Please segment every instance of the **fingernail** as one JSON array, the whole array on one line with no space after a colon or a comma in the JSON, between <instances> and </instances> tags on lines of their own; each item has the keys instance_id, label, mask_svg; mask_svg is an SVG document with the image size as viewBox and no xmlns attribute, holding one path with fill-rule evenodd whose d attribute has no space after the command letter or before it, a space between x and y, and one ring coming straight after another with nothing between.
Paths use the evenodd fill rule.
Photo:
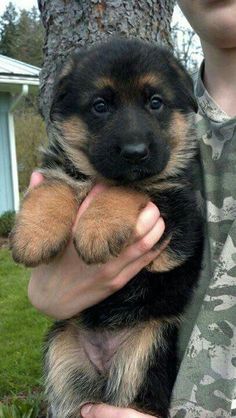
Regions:
<instances>
[{"instance_id":1,"label":"fingernail","mask_svg":"<svg viewBox=\"0 0 236 418\"><path fill-rule=\"evenodd\" d=\"M29 187L34 187L41 183L43 180L43 175L39 172L36 171L31 174L31 175Z\"/></svg>"},{"instance_id":2,"label":"fingernail","mask_svg":"<svg viewBox=\"0 0 236 418\"><path fill-rule=\"evenodd\" d=\"M88 404L84 405L81 409L81 415L85 417L88 415L92 407L92 404Z\"/></svg>"},{"instance_id":3,"label":"fingernail","mask_svg":"<svg viewBox=\"0 0 236 418\"><path fill-rule=\"evenodd\" d=\"M33 172L31 175L30 180L30 187L33 183L35 178L35 174L37 173Z\"/></svg>"},{"instance_id":4,"label":"fingernail","mask_svg":"<svg viewBox=\"0 0 236 418\"><path fill-rule=\"evenodd\" d=\"M136 227L136 233L138 237L142 236L150 230L155 224L160 216L160 213L157 207L151 202L149 202L145 209L140 213Z\"/></svg>"},{"instance_id":5,"label":"fingernail","mask_svg":"<svg viewBox=\"0 0 236 418\"><path fill-rule=\"evenodd\" d=\"M151 202L150 201L140 214L140 218L141 217L143 216L147 218L148 216L149 218L152 217L158 218L160 217L160 213L159 210L155 204Z\"/></svg>"}]
</instances>

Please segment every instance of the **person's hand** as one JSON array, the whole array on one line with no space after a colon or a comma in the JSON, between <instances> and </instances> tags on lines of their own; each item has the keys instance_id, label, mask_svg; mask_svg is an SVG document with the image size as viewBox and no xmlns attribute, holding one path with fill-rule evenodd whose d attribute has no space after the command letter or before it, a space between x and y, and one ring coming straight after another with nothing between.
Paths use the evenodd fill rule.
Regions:
<instances>
[{"instance_id":1,"label":"person's hand","mask_svg":"<svg viewBox=\"0 0 236 418\"><path fill-rule=\"evenodd\" d=\"M109 405L101 404L85 404L81 409L81 414L83 418L153 418L155 417L145 414L141 413L129 408L122 408L114 407Z\"/></svg>"},{"instance_id":2,"label":"person's hand","mask_svg":"<svg viewBox=\"0 0 236 418\"><path fill-rule=\"evenodd\" d=\"M138 219L136 227L136 231L133 244L129 246L116 258L103 265L87 265L79 258L71 240L63 253L58 256L48 264L43 264L33 269L28 289L28 295L31 302L34 307L45 314L57 319L67 319L103 300L122 287L143 268L156 258L160 252L151 249L159 240L164 232L165 226L158 209L151 201L141 213ZM78 212L77 220L86 209L96 194L102 192L105 186L101 185L97 185L92 190L82 204ZM40 173L34 172L31 178L30 187L35 187L43 181L43 177Z\"/></svg>"}]
</instances>

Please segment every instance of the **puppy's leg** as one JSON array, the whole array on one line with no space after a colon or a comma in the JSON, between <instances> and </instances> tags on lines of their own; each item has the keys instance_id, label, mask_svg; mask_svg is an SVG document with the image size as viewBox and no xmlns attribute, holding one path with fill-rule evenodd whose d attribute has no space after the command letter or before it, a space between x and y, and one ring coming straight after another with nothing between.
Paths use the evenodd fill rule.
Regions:
<instances>
[{"instance_id":1,"label":"puppy's leg","mask_svg":"<svg viewBox=\"0 0 236 418\"><path fill-rule=\"evenodd\" d=\"M43 262L47 262L54 256L64 249L70 237L73 223L75 219L78 207L78 203L76 199L76 194L71 187L66 184L59 181L46 181L28 192L23 202L21 210L18 215L15 226L10 237L10 241L14 260L28 266L35 266Z\"/></svg>"},{"instance_id":2,"label":"puppy's leg","mask_svg":"<svg viewBox=\"0 0 236 418\"><path fill-rule=\"evenodd\" d=\"M153 356L148 369L143 379L142 385L140 388L138 395L132 404L131 407L140 411L145 414L152 415L158 418L169 418L169 409L172 390L177 374L177 344L178 326L173 322L168 325L163 322L164 331L161 339L158 340L156 346Z\"/></svg>"},{"instance_id":3,"label":"puppy's leg","mask_svg":"<svg viewBox=\"0 0 236 418\"><path fill-rule=\"evenodd\" d=\"M161 251L157 258L153 261L147 267L148 270L154 272L164 272L169 271L179 266L185 262L186 258L183 254L182 258L181 255L173 252L169 245L170 239L166 238L161 244L160 246L155 247Z\"/></svg>"},{"instance_id":4,"label":"puppy's leg","mask_svg":"<svg viewBox=\"0 0 236 418\"><path fill-rule=\"evenodd\" d=\"M83 343L83 338L84 330L78 322L71 320L56 323L49 333L46 344L44 359L44 366L46 382L46 393L49 404L53 413L53 418L81 418L80 411L82 405L87 402L98 402L102 400L102 393L106 378L96 370L86 353Z\"/></svg>"},{"instance_id":5,"label":"puppy's leg","mask_svg":"<svg viewBox=\"0 0 236 418\"><path fill-rule=\"evenodd\" d=\"M145 207L149 200L147 196L138 192L119 187L113 187L97 196L89 207L81 217L78 223L74 236L74 243L79 255L88 264L105 263L111 258L118 255L124 247L128 245L132 237L139 213Z\"/></svg>"}]
</instances>

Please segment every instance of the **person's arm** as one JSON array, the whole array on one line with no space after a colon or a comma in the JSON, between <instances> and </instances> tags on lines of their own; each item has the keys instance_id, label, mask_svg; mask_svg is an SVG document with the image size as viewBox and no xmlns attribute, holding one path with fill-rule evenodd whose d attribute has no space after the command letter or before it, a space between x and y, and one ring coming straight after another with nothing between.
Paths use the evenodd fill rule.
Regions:
<instances>
[{"instance_id":1,"label":"person's arm","mask_svg":"<svg viewBox=\"0 0 236 418\"><path fill-rule=\"evenodd\" d=\"M160 252L151 250L161 237L165 228L164 222L160 215L158 208L150 202L141 213L138 219L133 244L129 246L116 258L103 265L87 265L79 258L72 242L69 243L63 254L59 255L51 263L41 265L33 270L29 284L28 291L29 298L33 306L44 314L57 319L66 319L71 317L101 301L122 287L143 268L156 258ZM104 186L98 185L92 191L84 201L79 210L77 220L88 206L96 194L102 192ZM34 187L43 181L42 175L36 172L32 175L30 187Z\"/></svg>"}]
</instances>

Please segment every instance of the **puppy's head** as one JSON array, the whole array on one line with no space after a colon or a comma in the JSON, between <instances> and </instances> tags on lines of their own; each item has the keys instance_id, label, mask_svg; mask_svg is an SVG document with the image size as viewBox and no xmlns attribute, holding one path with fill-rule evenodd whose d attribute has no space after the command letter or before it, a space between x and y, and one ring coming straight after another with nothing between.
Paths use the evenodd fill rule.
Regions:
<instances>
[{"instance_id":1,"label":"puppy's head","mask_svg":"<svg viewBox=\"0 0 236 418\"><path fill-rule=\"evenodd\" d=\"M193 155L194 144L190 132L189 114L198 111L190 78L183 68L169 52L157 46L135 40L119 40L110 41L74 55L65 65L60 74L56 86L50 114L52 125L56 126L58 134L57 139L75 166L85 174L97 175L123 183L127 183L153 176L166 177L174 175L185 167L189 158Z\"/></svg>"}]
</instances>

